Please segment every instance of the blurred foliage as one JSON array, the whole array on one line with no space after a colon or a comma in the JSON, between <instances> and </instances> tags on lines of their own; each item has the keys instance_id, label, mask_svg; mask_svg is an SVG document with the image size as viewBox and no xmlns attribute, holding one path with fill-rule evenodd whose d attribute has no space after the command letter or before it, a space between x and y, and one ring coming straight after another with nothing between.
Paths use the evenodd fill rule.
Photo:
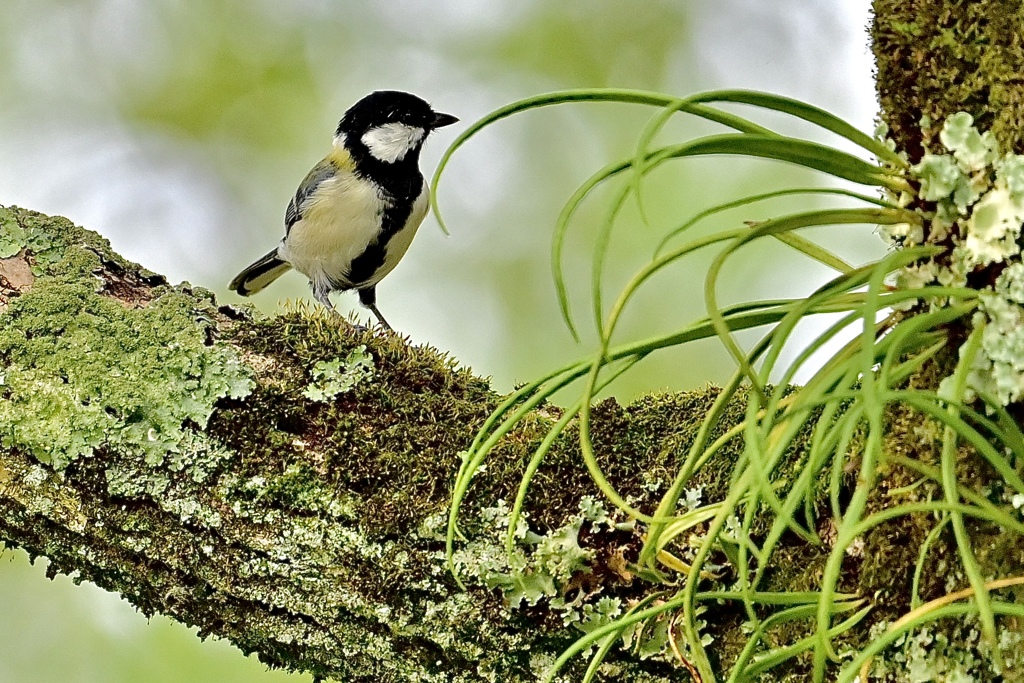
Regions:
<instances>
[{"instance_id":1,"label":"blurred foliage","mask_svg":"<svg viewBox=\"0 0 1024 683\"><path fill-rule=\"evenodd\" d=\"M495 36L479 35L456 44L456 53L461 59L472 60L486 59L493 67L541 76L553 82L607 86L616 83L628 83L635 87L651 87L664 82L668 58L684 42L687 28L686 13L679 4L662 0L646 3L642 13L628 3L601 0L593 3L562 3L536 4L531 19Z\"/></svg>"},{"instance_id":2,"label":"blurred foliage","mask_svg":"<svg viewBox=\"0 0 1024 683\"><path fill-rule=\"evenodd\" d=\"M154 78L132 83L116 92L115 105L125 120L138 125L166 127L194 141L226 141L276 155L288 153L302 143L303 124L309 112L323 109L325 102L305 51L301 27L284 25L269 27L266 15L250 12L251 2L191 3L187 9L163 4L154 8L166 42L173 47L174 57Z\"/></svg>"}]
</instances>

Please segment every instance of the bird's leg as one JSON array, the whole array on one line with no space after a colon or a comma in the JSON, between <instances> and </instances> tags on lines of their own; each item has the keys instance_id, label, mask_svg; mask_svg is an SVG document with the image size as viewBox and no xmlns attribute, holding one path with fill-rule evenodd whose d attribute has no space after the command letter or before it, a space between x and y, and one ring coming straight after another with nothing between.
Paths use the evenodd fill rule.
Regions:
<instances>
[{"instance_id":1,"label":"bird's leg","mask_svg":"<svg viewBox=\"0 0 1024 683\"><path fill-rule=\"evenodd\" d=\"M348 325L358 332L364 332L367 328L361 325L354 324L345 319L345 317L337 311L330 300L329 295L332 291L329 286L319 285L311 282L314 299L323 305L329 313L333 315L335 319Z\"/></svg>"},{"instance_id":2,"label":"bird's leg","mask_svg":"<svg viewBox=\"0 0 1024 683\"><path fill-rule=\"evenodd\" d=\"M320 303L330 312L336 315L340 315L334 307L329 297L330 292L330 288L322 284L310 281L311 286L314 299Z\"/></svg>"},{"instance_id":3,"label":"bird's leg","mask_svg":"<svg viewBox=\"0 0 1024 683\"><path fill-rule=\"evenodd\" d=\"M394 330L376 307L376 300L375 285L367 288L358 290L360 303L371 311L375 315L381 326L388 330Z\"/></svg>"},{"instance_id":4,"label":"bird's leg","mask_svg":"<svg viewBox=\"0 0 1024 683\"><path fill-rule=\"evenodd\" d=\"M382 327L390 331L394 330L382 315L378 309L375 304L372 305L368 306L369 310L375 315Z\"/></svg>"}]
</instances>

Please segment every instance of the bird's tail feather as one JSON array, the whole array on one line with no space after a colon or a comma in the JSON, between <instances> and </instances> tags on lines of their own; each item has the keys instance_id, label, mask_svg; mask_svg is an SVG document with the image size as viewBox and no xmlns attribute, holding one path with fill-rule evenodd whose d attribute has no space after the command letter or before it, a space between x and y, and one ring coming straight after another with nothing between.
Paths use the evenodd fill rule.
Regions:
<instances>
[{"instance_id":1,"label":"bird's tail feather","mask_svg":"<svg viewBox=\"0 0 1024 683\"><path fill-rule=\"evenodd\" d=\"M243 296L249 296L263 289L292 267L285 261L278 257L276 248L246 268L232 280L229 286L230 290L234 291Z\"/></svg>"}]
</instances>

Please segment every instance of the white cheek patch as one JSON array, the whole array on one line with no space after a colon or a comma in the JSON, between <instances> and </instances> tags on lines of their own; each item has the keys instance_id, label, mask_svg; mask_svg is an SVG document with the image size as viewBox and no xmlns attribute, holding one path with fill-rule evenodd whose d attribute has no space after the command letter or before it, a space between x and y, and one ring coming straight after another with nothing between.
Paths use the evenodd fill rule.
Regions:
<instances>
[{"instance_id":1,"label":"white cheek patch","mask_svg":"<svg viewBox=\"0 0 1024 683\"><path fill-rule=\"evenodd\" d=\"M421 143L425 135L425 129L400 123L388 123L371 129L362 136L361 140L366 146L374 157L383 162L393 163L404 158L406 154Z\"/></svg>"}]
</instances>

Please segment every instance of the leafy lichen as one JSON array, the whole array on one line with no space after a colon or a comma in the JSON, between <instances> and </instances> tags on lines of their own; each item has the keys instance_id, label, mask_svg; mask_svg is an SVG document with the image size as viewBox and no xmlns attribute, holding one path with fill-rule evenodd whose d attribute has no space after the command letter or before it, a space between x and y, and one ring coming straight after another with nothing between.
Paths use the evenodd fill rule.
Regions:
<instances>
[{"instance_id":1,"label":"leafy lichen","mask_svg":"<svg viewBox=\"0 0 1024 683\"><path fill-rule=\"evenodd\" d=\"M325 402L353 388L362 381L371 377L373 373L373 357L367 354L365 345L360 345L351 351L344 359L338 358L328 361L317 361L312 370L313 380L303 393L305 397L314 401Z\"/></svg>"},{"instance_id":2,"label":"leafy lichen","mask_svg":"<svg viewBox=\"0 0 1024 683\"><path fill-rule=\"evenodd\" d=\"M580 545L579 536L581 529L588 518L582 512L569 518L567 523L547 533L538 533L529 529L525 518L521 517L514 533L517 543L511 555L507 554L501 542L510 521L510 512L505 502L499 500L496 506L482 510L483 527L473 541L460 550L455 557L455 564L461 572L490 588L500 589L508 605L513 609L519 609L525 603L534 607L544 598L563 597L567 586L579 572L588 573L595 554L593 550ZM590 501L588 510L594 510L594 504Z\"/></svg>"},{"instance_id":3,"label":"leafy lichen","mask_svg":"<svg viewBox=\"0 0 1024 683\"><path fill-rule=\"evenodd\" d=\"M939 630L928 625L900 637L883 657L875 660L872 667L870 680L882 683L924 683L946 681L961 683L973 683L992 680L1018 681L1024 668L1024 631L1014 627L1012 620L1008 620L995 643L984 642L976 617L968 616L947 631ZM881 634L889 624L880 621L873 629L873 635Z\"/></svg>"},{"instance_id":4,"label":"leafy lichen","mask_svg":"<svg viewBox=\"0 0 1024 683\"><path fill-rule=\"evenodd\" d=\"M12 211L0 206L0 259L10 258L24 251L33 255L32 272L37 275L45 271L46 266L60 260L61 252L49 233L21 224Z\"/></svg>"},{"instance_id":5,"label":"leafy lichen","mask_svg":"<svg viewBox=\"0 0 1024 683\"><path fill-rule=\"evenodd\" d=\"M233 349L209 340L213 325L200 323L210 312L209 302L204 306L185 288L159 287L155 297L135 305L113 297L95 295L106 284L94 274L107 268L125 270L125 262L102 261L104 242L59 221L40 228L38 215L0 207L0 252L23 255L38 277L29 289L12 298L0 312L0 444L5 447L23 449L58 470L104 444L145 455L150 463L160 463L184 439L186 424L205 426L218 399L245 397L253 384Z\"/></svg>"},{"instance_id":6,"label":"leafy lichen","mask_svg":"<svg viewBox=\"0 0 1024 683\"><path fill-rule=\"evenodd\" d=\"M6 448L22 448L59 470L78 457L90 454L102 443L145 454L150 462L159 462L176 449L188 421L204 427L218 399L245 397L252 385L247 372L231 349L205 343L203 331L195 325L195 299L170 289L145 308L130 309L110 298L97 297L86 284L41 277L30 291L14 299L0 316L0 359L3 363L0 409L0 440Z\"/></svg>"},{"instance_id":7,"label":"leafy lichen","mask_svg":"<svg viewBox=\"0 0 1024 683\"><path fill-rule=\"evenodd\" d=\"M919 183L919 196L929 230L910 231L906 224L884 227L884 233L891 242L908 247L924 244L944 246L943 253L907 266L898 274L898 285L909 290L935 284L980 289L980 304L971 324L982 331L980 352L972 358L968 386L972 396L979 392L996 398L1003 406L1024 399L1024 264L1021 259L1020 239L1024 222L1024 155L1001 154L991 132L979 133L970 114L960 112L946 119L939 135L945 154L925 153L920 163L911 168L911 177ZM940 299L930 305L938 308L946 303Z\"/></svg>"}]
</instances>

